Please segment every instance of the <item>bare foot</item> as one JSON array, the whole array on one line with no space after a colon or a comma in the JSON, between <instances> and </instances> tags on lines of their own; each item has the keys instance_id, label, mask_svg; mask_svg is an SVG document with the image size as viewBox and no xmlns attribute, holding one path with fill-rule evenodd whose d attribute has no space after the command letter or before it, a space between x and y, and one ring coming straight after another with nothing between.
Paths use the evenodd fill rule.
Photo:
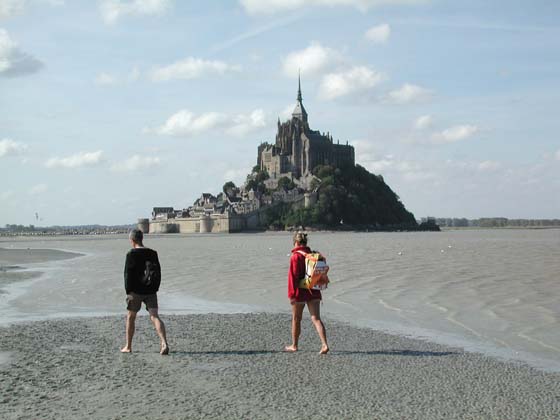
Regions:
<instances>
[{"instance_id":1,"label":"bare foot","mask_svg":"<svg viewBox=\"0 0 560 420\"><path fill-rule=\"evenodd\" d=\"M126 346L124 347L119 351L122 353L132 353L132 352L131 348L130 348Z\"/></svg>"},{"instance_id":2,"label":"bare foot","mask_svg":"<svg viewBox=\"0 0 560 420\"><path fill-rule=\"evenodd\" d=\"M170 349L167 343L164 343L161 348L160 353L162 355L168 355L170 350Z\"/></svg>"},{"instance_id":3,"label":"bare foot","mask_svg":"<svg viewBox=\"0 0 560 420\"><path fill-rule=\"evenodd\" d=\"M285 346L284 351L287 352L297 352L297 346L291 345L289 346Z\"/></svg>"},{"instance_id":4,"label":"bare foot","mask_svg":"<svg viewBox=\"0 0 560 420\"><path fill-rule=\"evenodd\" d=\"M319 354L323 355L328 353L329 351L329 347L327 345L323 345L321 349Z\"/></svg>"}]
</instances>

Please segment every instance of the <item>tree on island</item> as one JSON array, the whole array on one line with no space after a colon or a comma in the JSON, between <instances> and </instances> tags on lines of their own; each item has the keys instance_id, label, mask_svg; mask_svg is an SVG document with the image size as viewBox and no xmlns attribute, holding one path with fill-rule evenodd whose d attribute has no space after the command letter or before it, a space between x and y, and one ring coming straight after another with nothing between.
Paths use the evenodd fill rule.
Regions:
<instances>
[{"instance_id":1,"label":"tree on island","mask_svg":"<svg viewBox=\"0 0 560 420\"><path fill-rule=\"evenodd\" d=\"M357 228L417 228L417 223L412 213L408 212L398 197L384 181L382 177L370 173L360 165L349 165L344 167L336 168L326 165L314 167L313 173L321 182L312 184L312 189L317 189L317 199L314 205L307 208L296 208L288 203L281 203L266 210L264 220L267 225L277 228L283 228L287 226L308 226L338 228L349 226Z\"/></svg>"}]
</instances>

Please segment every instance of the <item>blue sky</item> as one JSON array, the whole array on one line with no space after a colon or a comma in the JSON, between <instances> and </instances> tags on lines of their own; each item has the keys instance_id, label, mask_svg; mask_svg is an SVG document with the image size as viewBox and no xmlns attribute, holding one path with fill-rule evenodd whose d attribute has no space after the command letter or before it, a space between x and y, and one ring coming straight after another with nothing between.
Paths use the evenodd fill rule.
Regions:
<instances>
[{"instance_id":1,"label":"blue sky","mask_svg":"<svg viewBox=\"0 0 560 420\"><path fill-rule=\"evenodd\" d=\"M560 106L560 2L550 1L336 0L235 0L214 1L142 0L0 0L0 186L0 225L11 223L45 225L134 223L138 217L148 217L153 206L187 207L203 192L217 193L228 179L240 184L255 163L257 146L264 141L274 142L277 118L287 119L297 99L297 69L301 69L303 96L311 127L355 146L357 163L382 176L416 216L461 217L560 218L560 151L558 110Z\"/></svg>"}]
</instances>

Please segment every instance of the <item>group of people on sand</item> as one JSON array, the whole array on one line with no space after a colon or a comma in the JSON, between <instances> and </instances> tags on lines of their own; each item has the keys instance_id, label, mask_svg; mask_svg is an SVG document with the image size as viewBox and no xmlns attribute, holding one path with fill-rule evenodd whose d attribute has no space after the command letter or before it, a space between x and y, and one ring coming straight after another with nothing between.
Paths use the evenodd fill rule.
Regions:
<instances>
[{"instance_id":1,"label":"group of people on sand","mask_svg":"<svg viewBox=\"0 0 560 420\"><path fill-rule=\"evenodd\" d=\"M126 326L126 345L121 349L121 353L131 353L136 317L144 303L161 342L160 355L169 355L170 349L167 339L165 325L159 316L157 293L159 289L161 278L160 266L157 251L143 246L143 234L141 230L135 229L128 236L132 247L126 256L124 272L124 283L126 294L127 309ZM321 341L320 354L326 354L329 350L325 328L320 316L321 291L299 287L300 281L306 274L305 255L312 251L307 245L307 234L303 232L296 232L293 237L293 246L288 274L288 297L290 301L292 312L291 331L292 343L283 349L287 352L296 352L298 348L299 337L301 332L301 322L305 305L308 308L312 321Z\"/></svg>"}]
</instances>

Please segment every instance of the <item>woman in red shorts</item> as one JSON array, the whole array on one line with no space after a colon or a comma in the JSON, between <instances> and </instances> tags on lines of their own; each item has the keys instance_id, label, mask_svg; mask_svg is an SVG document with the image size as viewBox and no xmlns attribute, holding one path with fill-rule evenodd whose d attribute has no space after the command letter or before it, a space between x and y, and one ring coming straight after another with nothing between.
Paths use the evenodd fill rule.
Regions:
<instances>
[{"instance_id":1,"label":"woman in red shorts","mask_svg":"<svg viewBox=\"0 0 560 420\"><path fill-rule=\"evenodd\" d=\"M326 354L329 350L327 342L325 327L320 318L320 303L322 298L320 290L311 290L298 287L300 280L304 278L305 274L305 254L312 251L307 245L307 233L296 232L293 238L294 246L291 252L290 265L288 275L288 295L292 308L292 345L284 347L286 352L296 352L298 349L298 342L301 330L301 322L304 308L306 303L314 326L321 340L322 344L320 354Z\"/></svg>"}]
</instances>

